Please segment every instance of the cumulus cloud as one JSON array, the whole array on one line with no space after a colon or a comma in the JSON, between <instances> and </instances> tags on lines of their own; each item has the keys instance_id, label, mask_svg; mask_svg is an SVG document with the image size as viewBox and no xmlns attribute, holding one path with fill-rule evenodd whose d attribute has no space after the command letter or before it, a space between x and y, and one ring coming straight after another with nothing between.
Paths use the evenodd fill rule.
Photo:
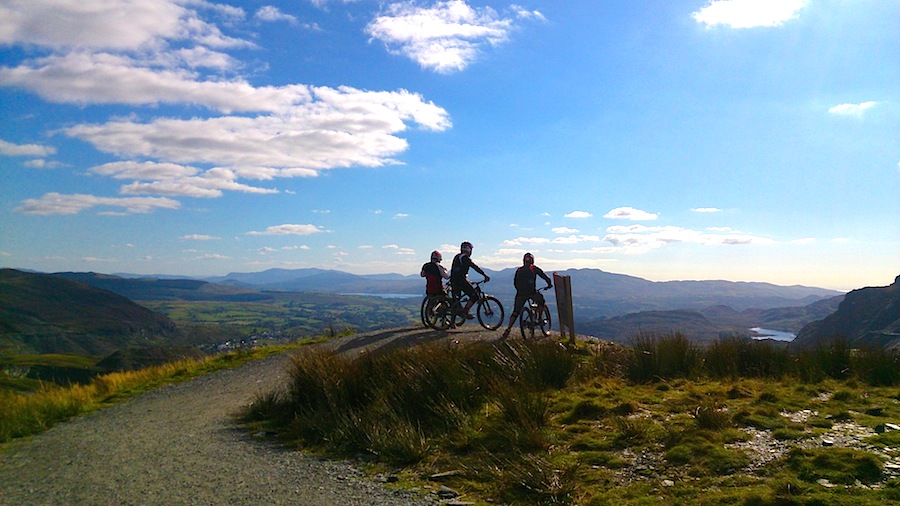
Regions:
<instances>
[{"instance_id":1,"label":"cumulus cloud","mask_svg":"<svg viewBox=\"0 0 900 506\"><path fill-rule=\"evenodd\" d=\"M724 25L735 29L779 26L790 20L797 18L801 10L808 4L810 0L712 0L704 7L692 14L693 19L709 28L718 25Z\"/></svg>"},{"instance_id":2,"label":"cumulus cloud","mask_svg":"<svg viewBox=\"0 0 900 506\"><path fill-rule=\"evenodd\" d=\"M503 241L502 246L519 246L527 244L545 244L550 242L550 239L537 237L519 237L517 238Z\"/></svg>"},{"instance_id":3,"label":"cumulus cloud","mask_svg":"<svg viewBox=\"0 0 900 506\"><path fill-rule=\"evenodd\" d=\"M421 7L412 3L394 3L387 6L384 12L367 26L366 31L372 38L382 41L392 53L403 55L413 60L423 68L445 73L463 70L477 58L483 47L501 44L507 40L516 19L544 19L539 12L516 8L512 17L504 17L490 7L474 8L462 0L451 0L444 2L438 2L430 7Z\"/></svg>"},{"instance_id":4,"label":"cumulus cloud","mask_svg":"<svg viewBox=\"0 0 900 506\"><path fill-rule=\"evenodd\" d=\"M309 235L317 233L324 232L322 228L318 226L310 224L285 224L281 225L267 227L265 231L253 231L247 232L247 235Z\"/></svg>"},{"instance_id":5,"label":"cumulus cloud","mask_svg":"<svg viewBox=\"0 0 900 506\"><path fill-rule=\"evenodd\" d=\"M278 190L249 185L239 180L308 177L333 168L376 167L401 163L395 157L409 148L402 134L413 127L440 132L452 126L446 110L408 90L382 91L360 90L345 86L319 87L299 83L274 86L255 86L237 74L248 69L225 51L253 47L252 41L227 36L210 19L221 19L229 29L247 18L243 9L205 1L161 0L149 2L122 0L89 0L61 3L54 0L16 1L0 4L0 44L32 46L20 59L0 65L0 85L29 91L51 102L89 106L111 104L145 107L144 112L96 123L71 125L60 133L88 143L98 150L123 160L123 165L98 166L90 173L134 181L120 187L120 193L219 198L225 191L268 194ZM0 154L15 156L47 156L53 149L0 142ZM294 22L294 18L273 7L263 7L254 14L257 20ZM166 118L153 112L158 105L169 105Z\"/></svg>"},{"instance_id":6,"label":"cumulus cloud","mask_svg":"<svg viewBox=\"0 0 900 506\"><path fill-rule=\"evenodd\" d=\"M277 7L271 6L265 6L256 11L255 17L263 21L285 21L292 24L297 24L297 17L281 12Z\"/></svg>"},{"instance_id":7,"label":"cumulus cloud","mask_svg":"<svg viewBox=\"0 0 900 506\"><path fill-rule=\"evenodd\" d=\"M0 139L0 156L20 156L43 157L55 154L56 150L53 147L36 144L26 144L20 145L8 142Z\"/></svg>"},{"instance_id":8,"label":"cumulus cloud","mask_svg":"<svg viewBox=\"0 0 900 506\"><path fill-rule=\"evenodd\" d=\"M221 238L209 235L199 234L191 234L187 235L181 236L181 239L185 240L204 241L217 240Z\"/></svg>"},{"instance_id":9,"label":"cumulus cloud","mask_svg":"<svg viewBox=\"0 0 900 506\"><path fill-rule=\"evenodd\" d=\"M648 227L643 225L631 225L629 226L613 226L607 228L607 235L602 239L622 249L626 252L635 253L642 253L674 243L689 243L703 245L730 245L769 244L773 243L772 239L750 235L731 232L725 233L707 233L675 226Z\"/></svg>"},{"instance_id":10,"label":"cumulus cloud","mask_svg":"<svg viewBox=\"0 0 900 506\"><path fill-rule=\"evenodd\" d=\"M122 208L126 214L145 214L159 208L174 210L180 208L180 203L173 199L162 197L141 197L119 198L103 197L81 194L63 194L50 192L37 199L26 199L14 210L25 214L48 215L71 215L95 207L105 207Z\"/></svg>"},{"instance_id":11,"label":"cumulus cloud","mask_svg":"<svg viewBox=\"0 0 900 506\"><path fill-rule=\"evenodd\" d=\"M583 219L592 217L592 214L588 212L582 211L574 211L564 215L564 217L569 218L579 219Z\"/></svg>"},{"instance_id":12,"label":"cumulus cloud","mask_svg":"<svg viewBox=\"0 0 900 506\"><path fill-rule=\"evenodd\" d=\"M712 207L706 207L702 208L693 208L692 211L698 213L716 213L721 212L721 209Z\"/></svg>"},{"instance_id":13,"label":"cumulus cloud","mask_svg":"<svg viewBox=\"0 0 900 506\"><path fill-rule=\"evenodd\" d=\"M659 215L630 207L619 207L612 210L605 214L603 218L614 219L622 219L636 221L641 221L656 220Z\"/></svg>"},{"instance_id":14,"label":"cumulus cloud","mask_svg":"<svg viewBox=\"0 0 900 506\"><path fill-rule=\"evenodd\" d=\"M576 234L580 232L578 231L580 230L571 228L565 227L554 227L556 228L552 228L552 232L556 234L562 235L569 234Z\"/></svg>"},{"instance_id":15,"label":"cumulus cloud","mask_svg":"<svg viewBox=\"0 0 900 506\"><path fill-rule=\"evenodd\" d=\"M835 115L860 117L869 109L877 105L877 102L873 101L864 102L855 104L851 103L846 103L837 105L830 108L828 112Z\"/></svg>"}]
</instances>

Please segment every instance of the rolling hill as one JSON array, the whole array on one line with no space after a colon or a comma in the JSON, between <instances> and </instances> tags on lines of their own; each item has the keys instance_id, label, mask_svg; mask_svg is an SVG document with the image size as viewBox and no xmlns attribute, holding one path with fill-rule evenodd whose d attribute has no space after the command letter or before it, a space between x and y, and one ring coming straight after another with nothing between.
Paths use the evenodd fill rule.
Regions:
<instances>
[{"instance_id":1,"label":"rolling hill","mask_svg":"<svg viewBox=\"0 0 900 506\"><path fill-rule=\"evenodd\" d=\"M812 322L801 329L792 345L800 347L810 347L819 344L826 344L834 338L846 339L853 347L875 346L893 348L900 348L900 275L891 285L884 287L868 287L852 291L847 294L835 312L820 320Z\"/></svg>"},{"instance_id":2,"label":"rolling hill","mask_svg":"<svg viewBox=\"0 0 900 506\"><path fill-rule=\"evenodd\" d=\"M69 353L85 355L102 356L123 348L134 346L145 346L165 341L177 335L176 325L166 317L141 306L118 294L69 279L44 274L28 273L11 269L1 269L0 274L0 333L4 346L9 346L22 353Z\"/></svg>"}]
</instances>

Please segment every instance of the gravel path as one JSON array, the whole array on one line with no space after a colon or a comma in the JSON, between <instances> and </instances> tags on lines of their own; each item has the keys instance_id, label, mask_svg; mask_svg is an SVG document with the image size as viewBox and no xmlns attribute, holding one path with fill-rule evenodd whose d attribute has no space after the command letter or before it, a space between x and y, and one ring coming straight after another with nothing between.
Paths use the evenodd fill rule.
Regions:
<instances>
[{"instance_id":1,"label":"gravel path","mask_svg":"<svg viewBox=\"0 0 900 506\"><path fill-rule=\"evenodd\" d=\"M350 463L319 459L264 441L256 440L238 428L233 415L262 392L269 392L286 384L288 356L280 355L232 369L218 372L184 383L165 387L111 407L76 418L29 439L0 448L0 505L59 505L66 504L117 505L157 504L174 505L266 505L283 504L316 506L391 505L433 505L439 502L436 496L391 490L367 477ZM408 345L439 340L497 339L498 333L478 331L471 323L453 332L436 332L420 328L394 329L351 336L327 343L340 351L350 353L365 349Z\"/></svg>"}]
</instances>

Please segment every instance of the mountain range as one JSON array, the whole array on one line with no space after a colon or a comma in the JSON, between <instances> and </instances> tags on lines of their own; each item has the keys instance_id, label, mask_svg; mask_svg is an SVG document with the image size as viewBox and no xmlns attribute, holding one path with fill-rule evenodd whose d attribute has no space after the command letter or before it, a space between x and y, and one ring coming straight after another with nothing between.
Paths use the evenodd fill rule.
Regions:
<instances>
[{"instance_id":1,"label":"mountain range","mask_svg":"<svg viewBox=\"0 0 900 506\"><path fill-rule=\"evenodd\" d=\"M724 335L752 335L751 328L760 327L799 334L797 345L820 339L823 329L843 329L858 337L883 331L882 341L890 341L897 326L896 306L888 306L880 313L863 317L860 308L875 307L874 301L896 292L885 288L873 296L866 295L878 287L856 290L847 295L852 303L842 304L844 293L815 287L720 281L675 281L659 282L593 269L573 269L555 273L571 278L577 332L621 342L641 332L683 332L699 342L708 342ZM384 274L376 275L356 275L340 271L317 269L273 269L260 272L232 273L225 276L201 279L71 272L48 275L53 281L44 280L24 291L14 283L25 273L5 268L2 279L4 297L0 299L0 331L7 335L11 329L35 332L50 329L62 348L100 353L117 347L107 342L117 331L131 339L136 335L172 336L174 325L164 317L138 306L123 310L125 302L180 300L194 301L267 302L282 292L322 292L336 294L410 295L409 304L417 304L425 282L417 275ZM79 313L87 316L90 307L118 308L90 318L80 318L84 328L78 332L64 332L65 320L38 322L29 316L29 303L33 306L43 297L50 315L60 315L59 305L84 310ZM512 281L515 269L487 272L492 279L484 289L511 306L514 293ZM852 313L855 318L871 323L864 332L838 322L836 313ZM82 293L86 285L111 293ZM110 312L126 316L115 325ZM90 345L78 336L96 336ZM69 323L78 317L68 315ZM69 294L59 301L60 293Z\"/></svg>"}]
</instances>

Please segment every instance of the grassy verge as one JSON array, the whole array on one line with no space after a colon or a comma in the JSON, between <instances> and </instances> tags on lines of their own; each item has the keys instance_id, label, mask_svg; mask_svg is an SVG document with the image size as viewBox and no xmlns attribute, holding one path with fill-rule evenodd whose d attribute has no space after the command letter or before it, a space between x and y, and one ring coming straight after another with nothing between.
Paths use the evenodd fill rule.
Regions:
<instances>
[{"instance_id":1,"label":"grassy verge","mask_svg":"<svg viewBox=\"0 0 900 506\"><path fill-rule=\"evenodd\" d=\"M188 380L210 372L236 366L299 347L304 343L260 347L212 356L198 360L183 360L137 371L119 372L97 376L88 384L63 387L45 383L32 393L19 393L12 389L0 389L0 443L41 432L64 420L108 405L164 385Z\"/></svg>"},{"instance_id":2,"label":"grassy verge","mask_svg":"<svg viewBox=\"0 0 900 506\"><path fill-rule=\"evenodd\" d=\"M885 461L900 463L900 436L893 432L878 433L873 429L900 420L900 397L889 371L897 369L897 354L853 351L836 346L793 355L760 343L726 340L703 350L678 335L659 338L644 335L631 346L597 345L568 349L555 341L425 345L409 349L349 358L310 348L294 356L290 388L259 396L244 416L248 424L265 428L302 447L341 456L365 455L398 476L462 491L465 500L512 504L724 504L747 505L804 504L887 504L900 502L900 480L885 470ZM855 440L845 445L829 443L850 428Z\"/></svg>"}]
</instances>

